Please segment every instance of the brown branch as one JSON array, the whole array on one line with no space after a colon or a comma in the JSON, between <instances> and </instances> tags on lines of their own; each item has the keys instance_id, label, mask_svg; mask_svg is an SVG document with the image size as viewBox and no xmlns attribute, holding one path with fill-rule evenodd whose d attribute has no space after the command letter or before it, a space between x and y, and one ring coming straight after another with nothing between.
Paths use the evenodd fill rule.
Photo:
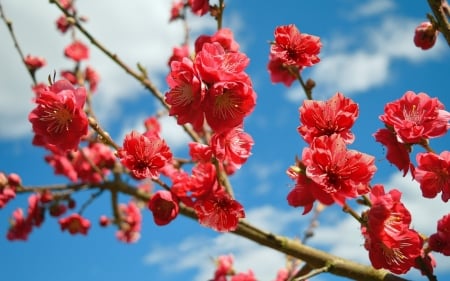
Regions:
<instances>
[{"instance_id":1,"label":"brown branch","mask_svg":"<svg viewBox=\"0 0 450 281\"><path fill-rule=\"evenodd\" d=\"M269 233L254 226L243 220L238 223L238 228L231 233L241 236L257 243L293 257L303 260L315 269L327 267L327 272L337 275L357 280L374 281L405 281L407 280L392 274L384 270L377 270L370 266L364 265L345 259L332 255L320 250L302 244L298 241L285 237ZM101 188L112 189L140 199L147 202L151 196L147 194L141 193L135 188L123 182L118 185L112 182L106 182ZM195 220L198 219L193 209L180 204L180 213L185 216Z\"/></svg>"},{"instance_id":2,"label":"brown branch","mask_svg":"<svg viewBox=\"0 0 450 281\"><path fill-rule=\"evenodd\" d=\"M436 26L438 29L443 35L446 40L448 45L450 46L450 28L449 17L450 15L449 6L446 0L428 0L428 3L430 7L433 12L435 18L434 23L438 26Z\"/></svg>"}]
</instances>

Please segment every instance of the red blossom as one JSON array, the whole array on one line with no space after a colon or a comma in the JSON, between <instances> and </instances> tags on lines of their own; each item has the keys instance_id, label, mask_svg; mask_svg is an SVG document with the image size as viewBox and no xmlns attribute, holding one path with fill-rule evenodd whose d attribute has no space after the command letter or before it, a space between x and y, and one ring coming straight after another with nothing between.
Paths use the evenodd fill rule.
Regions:
<instances>
[{"instance_id":1,"label":"red blossom","mask_svg":"<svg viewBox=\"0 0 450 281\"><path fill-rule=\"evenodd\" d=\"M189 50L189 46L186 44L179 47L174 47L173 50L172 54L168 61L168 65L171 66L171 63L174 61L182 61L183 58L189 58L190 53Z\"/></svg>"},{"instance_id":2,"label":"red blossom","mask_svg":"<svg viewBox=\"0 0 450 281\"><path fill-rule=\"evenodd\" d=\"M436 197L438 193L442 192L441 197L444 202L448 202L450 198L450 151L443 151L440 155L429 152L423 153L419 153L416 155L417 167L414 172L414 177L416 181L420 183L420 186L423 196L427 198L432 198Z\"/></svg>"},{"instance_id":3,"label":"red blossom","mask_svg":"<svg viewBox=\"0 0 450 281\"><path fill-rule=\"evenodd\" d=\"M297 176L295 187L290 191L287 197L288 204L293 207L304 207L303 215L308 213L311 211L316 198L320 198L320 201L329 205L334 202L331 196L325 193L321 192L321 187L315 183L315 182L308 178L303 173L299 173ZM317 196L312 192L319 192Z\"/></svg>"},{"instance_id":4,"label":"red blossom","mask_svg":"<svg viewBox=\"0 0 450 281\"><path fill-rule=\"evenodd\" d=\"M416 27L413 41L415 45L423 50L427 50L431 48L435 45L439 32L439 31L431 22L427 21L428 22L423 22L418 26Z\"/></svg>"},{"instance_id":5,"label":"red blossom","mask_svg":"<svg viewBox=\"0 0 450 281\"><path fill-rule=\"evenodd\" d=\"M317 137L325 135L329 136L333 134L337 134L348 144L352 143L355 137L350 130L359 114L359 109L357 104L352 100L343 96L342 94L338 92L327 101L323 101L305 100L299 109L300 115L300 120L302 125L298 127L298 131L307 143L310 143Z\"/></svg>"},{"instance_id":6,"label":"red blossom","mask_svg":"<svg viewBox=\"0 0 450 281\"><path fill-rule=\"evenodd\" d=\"M185 5L183 0L176 0L172 2L171 11L171 16L170 14L169 22L173 21L181 17L182 15L182 11Z\"/></svg>"},{"instance_id":7,"label":"red blossom","mask_svg":"<svg viewBox=\"0 0 450 281\"><path fill-rule=\"evenodd\" d=\"M195 44L195 53L199 53L202 49L202 48L205 43L209 43L216 42L220 44L226 52L238 52L240 47L238 43L235 41L233 33L231 29L227 28L221 28L223 29L219 29L216 33L211 36L207 35L200 35L196 40L194 46Z\"/></svg>"},{"instance_id":8,"label":"red blossom","mask_svg":"<svg viewBox=\"0 0 450 281\"><path fill-rule=\"evenodd\" d=\"M287 65L297 66L300 69L304 67L312 66L320 61L318 55L322 46L319 37L307 34L301 33L294 24L289 24L291 25L279 26L276 28L274 33L275 41L271 44L270 54L280 59Z\"/></svg>"},{"instance_id":9,"label":"red blossom","mask_svg":"<svg viewBox=\"0 0 450 281\"><path fill-rule=\"evenodd\" d=\"M90 183L100 183L103 179L110 171L114 166L116 157L110 148L106 145L102 143L94 142L96 143L90 143L89 146L83 148L79 151L72 153L73 158L71 162L79 180L83 182Z\"/></svg>"},{"instance_id":10,"label":"red blossom","mask_svg":"<svg viewBox=\"0 0 450 281\"><path fill-rule=\"evenodd\" d=\"M75 61L75 62L79 62L83 60L85 60L89 58L89 49L85 44L80 41L75 41L70 44L64 49L64 55L69 58Z\"/></svg>"},{"instance_id":11,"label":"red blossom","mask_svg":"<svg viewBox=\"0 0 450 281\"><path fill-rule=\"evenodd\" d=\"M248 270L248 272L241 272L236 274L231 277L231 281L257 281L256 276L255 278L254 274L252 270Z\"/></svg>"},{"instance_id":12,"label":"red blossom","mask_svg":"<svg viewBox=\"0 0 450 281\"><path fill-rule=\"evenodd\" d=\"M131 201L127 204L120 204L119 206L120 218L120 222L119 229L116 233L116 237L121 241L127 243L133 243L139 240L140 236L141 227L142 221L142 217L141 212L139 208L135 202Z\"/></svg>"},{"instance_id":13,"label":"red blossom","mask_svg":"<svg viewBox=\"0 0 450 281\"><path fill-rule=\"evenodd\" d=\"M34 71L46 65L46 60L42 57L28 55L24 58L24 62L28 69Z\"/></svg>"},{"instance_id":14,"label":"red blossom","mask_svg":"<svg viewBox=\"0 0 450 281\"><path fill-rule=\"evenodd\" d=\"M269 62L267 66L270 77L272 83L283 83L286 87L290 87L294 81L298 79L300 69L296 66L292 66L285 64L284 60L272 54L270 54L269 58Z\"/></svg>"},{"instance_id":15,"label":"red blossom","mask_svg":"<svg viewBox=\"0 0 450 281\"><path fill-rule=\"evenodd\" d=\"M10 221L11 225L6 236L8 240L13 241L17 240L21 240L25 241L29 238L28 237L32 230L32 224L24 217L23 210L21 209L16 209L13 213L12 217Z\"/></svg>"},{"instance_id":16,"label":"red blossom","mask_svg":"<svg viewBox=\"0 0 450 281\"><path fill-rule=\"evenodd\" d=\"M61 151L53 147L48 147L48 148L52 154L46 155L44 160L51 166L52 166L56 175L63 175L73 182L78 182L78 175L73 165L72 161L76 152L70 151Z\"/></svg>"},{"instance_id":17,"label":"red blossom","mask_svg":"<svg viewBox=\"0 0 450 281\"><path fill-rule=\"evenodd\" d=\"M252 147L254 143L252 137L243 130L242 127L235 127L227 131L220 133L216 133L212 136L210 141L212 150L214 155L229 172L234 173L234 171L240 168L247 160L250 156Z\"/></svg>"},{"instance_id":18,"label":"red blossom","mask_svg":"<svg viewBox=\"0 0 450 281\"><path fill-rule=\"evenodd\" d=\"M203 85L196 70L194 68L192 61L187 58L183 58L182 61L175 61L171 63L171 71L167 77L167 82L170 88L169 92L166 93L165 100L170 106L169 115L173 116L177 116L177 123L180 125L191 123L196 131L201 131L204 123L204 114L200 107L205 94Z\"/></svg>"},{"instance_id":19,"label":"red blossom","mask_svg":"<svg viewBox=\"0 0 450 281\"><path fill-rule=\"evenodd\" d=\"M45 209L41 201L41 195L39 194L33 194L29 196L28 201L28 213L27 220L34 226L40 227L42 224L44 220L44 215Z\"/></svg>"},{"instance_id":20,"label":"red blossom","mask_svg":"<svg viewBox=\"0 0 450 281\"><path fill-rule=\"evenodd\" d=\"M193 161L196 162L210 162L212 158L213 154L211 147L207 145L196 142L191 142L188 144L189 148L189 154Z\"/></svg>"},{"instance_id":21,"label":"red blossom","mask_svg":"<svg viewBox=\"0 0 450 281\"><path fill-rule=\"evenodd\" d=\"M155 223L160 226L165 225L169 223L178 216L179 209L178 200L176 196L169 191L165 190L160 190L153 195L148 203L148 208L152 211L154 220Z\"/></svg>"},{"instance_id":22,"label":"red blossom","mask_svg":"<svg viewBox=\"0 0 450 281\"><path fill-rule=\"evenodd\" d=\"M373 136L375 137L376 141L384 145L387 149L386 157L388 161L397 167L401 171L403 171L403 176L405 176L409 170L413 171L414 167L410 160L409 154L411 151L411 145L399 142L396 136L395 132L389 129L379 129Z\"/></svg>"},{"instance_id":23,"label":"red blossom","mask_svg":"<svg viewBox=\"0 0 450 281\"><path fill-rule=\"evenodd\" d=\"M450 113L444 110L444 105L436 98L430 98L426 93L415 93L411 91L407 91L400 99L386 104L384 114L380 116L380 120L395 131L399 142L414 144L419 143L429 138L433 138L443 136L447 131L449 127Z\"/></svg>"},{"instance_id":24,"label":"red blossom","mask_svg":"<svg viewBox=\"0 0 450 281\"><path fill-rule=\"evenodd\" d=\"M72 23L69 21L65 15L61 15L57 20L56 22L56 26L59 31L63 33L65 33L72 27Z\"/></svg>"},{"instance_id":25,"label":"red blossom","mask_svg":"<svg viewBox=\"0 0 450 281\"><path fill-rule=\"evenodd\" d=\"M441 253L446 256L450 256L450 214L448 214L444 216L437 222L437 232L429 236L429 247L434 251Z\"/></svg>"},{"instance_id":26,"label":"red blossom","mask_svg":"<svg viewBox=\"0 0 450 281\"><path fill-rule=\"evenodd\" d=\"M208 196L200 199L195 202L194 209L198 217L199 223L220 232L227 232L235 230L237 228L240 218L244 218L245 216L244 210L241 204L237 201L233 199L223 191L211 193Z\"/></svg>"},{"instance_id":27,"label":"red blossom","mask_svg":"<svg viewBox=\"0 0 450 281\"><path fill-rule=\"evenodd\" d=\"M63 231L67 230L69 233L73 235L79 233L83 235L87 235L87 233L91 225L90 221L82 217L78 214L77 213L73 213L67 217L59 219L59 223L62 231Z\"/></svg>"},{"instance_id":28,"label":"red blossom","mask_svg":"<svg viewBox=\"0 0 450 281\"><path fill-rule=\"evenodd\" d=\"M8 202L16 197L16 188L21 185L21 181L20 177L16 174L12 173L7 176L4 173L0 172L0 209L4 208Z\"/></svg>"},{"instance_id":29,"label":"red blossom","mask_svg":"<svg viewBox=\"0 0 450 281\"><path fill-rule=\"evenodd\" d=\"M90 66L87 66L85 70L84 78L89 84L89 89L91 93L93 93L97 90L98 84L100 80L100 76L98 72Z\"/></svg>"},{"instance_id":30,"label":"red blossom","mask_svg":"<svg viewBox=\"0 0 450 281\"><path fill-rule=\"evenodd\" d=\"M229 130L242 124L244 118L252 112L256 104L256 94L253 89L249 84L237 81L235 82L221 82L215 83L211 89L209 90L204 102L205 116L207 122L213 131L219 133Z\"/></svg>"},{"instance_id":31,"label":"red blossom","mask_svg":"<svg viewBox=\"0 0 450 281\"><path fill-rule=\"evenodd\" d=\"M86 98L86 93L85 89L81 87L76 89L66 80L60 80L43 90L41 90L39 95L35 99L37 106L29 115L29 120L32 124L33 130L36 135L40 140L40 142L49 145L53 145L62 150L76 150L82 137L87 134L88 126L88 122L87 117L83 109Z\"/></svg>"},{"instance_id":32,"label":"red blossom","mask_svg":"<svg viewBox=\"0 0 450 281\"><path fill-rule=\"evenodd\" d=\"M188 0L188 3L193 13L199 16L203 16L205 14L209 11L209 0Z\"/></svg>"},{"instance_id":33,"label":"red blossom","mask_svg":"<svg viewBox=\"0 0 450 281\"><path fill-rule=\"evenodd\" d=\"M50 215L54 217L58 217L64 214L67 210L68 209L66 205L58 203L56 204L52 204L49 209L49 211Z\"/></svg>"},{"instance_id":34,"label":"red blossom","mask_svg":"<svg viewBox=\"0 0 450 281\"><path fill-rule=\"evenodd\" d=\"M211 43L204 43L200 52L197 53L195 60L195 66L204 82L210 84L222 81L242 81L248 83L250 80L248 76L244 71L249 62L249 58L244 53L238 52L227 52L221 44L217 42L213 42Z\"/></svg>"},{"instance_id":35,"label":"red blossom","mask_svg":"<svg viewBox=\"0 0 450 281\"><path fill-rule=\"evenodd\" d=\"M306 176L322 188L320 193L315 193L315 196L322 194L327 194L333 197L336 203L343 204L346 198L354 198L369 191L368 185L376 170L374 163L374 157L355 150L348 150L344 140L339 135L335 134L330 136L321 136L314 139L310 148L304 148L302 161L306 167ZM326 205L329 200L328 196L315 197Z\"/></svg>"},{"instance_id":36,"label":"red blossom","mask_svg":"<svg viewBox=\"0 0 450 281\"><path fill-rule=\"evenodd\" d=\"M144 120L144 125L146 129L145 135L151 135L160 136L161 132L161 126L157 117L151 116L153 117L148 117L148 118Z\"/></svg>"},{"instance_id":37,"label":"red blossom","mask_svg":"<svg viewBox=\"0 0 450 281\"><path fill-rule=\"evenodd\" d=\"M122 148L118 151L118 155L123 165L130 170L132 176L137 179L144 179L150 177L159 177L159 170L165 166L172 158L172 154L165 141L155 136L146 136L134 131L133 131L125 137Z\"/></svg>"},{"instance_id":38,"label":"red blossom","mask_svg":"<svg viewBox=\"0 0 450 281\"><path fill-rule=\"evenodd\" d=\"M369 256L372 266L377 269L384 268L396 274L403 274L409 271L415 264L416 258L420 256L423 241L418 233L413 230L409 229L399 233L394 237L382 233L377 237L372 236L366 240L365 247L369 252Z\"/></svg>"},{"instance_id":39,"label":"red blossom","mask_svg":"<svg viewBox=\"0 0 450 281\"><path fill-rule=\"evenodd\" d=\"M396 274L402 274L408 272L416 263L416 259L421 255L422 251L423 240L419 234L410 228L411 216L409 212L401 201L401 192L395 189L385 193L383 185L375 185L372 189L370 198L372 203L371 208L362 215L367 224L362 226L362 232L365 239L365 247L369 252L369 257L372 264L376 269L385 268Z\"/></svg>"},{"instance_id":40,"label":"red blossom","mask_svg":"<svg viewBox=\"0 0 450 281\"><path fill-rule=\"evenodd\" d=\"M60 74L62 78L63 78L69 81L71 84L76 85L78 84L78 81L76 75L73 71L67 70L62 70Z\"/></svg>"},{"instance_id":41,"label":"red blossom","mask_svg":"<svg viewBox=\"0 0 450 281\"><path fill-rule=\"evenodd\" d=\"M234 259L232 254L229 255L222 255L217 258L215 262L216 264L216 268L213 281L223 280L220 278L227 278L225 277L234 273L233 266Z\"/></svg>"}]
</instances>

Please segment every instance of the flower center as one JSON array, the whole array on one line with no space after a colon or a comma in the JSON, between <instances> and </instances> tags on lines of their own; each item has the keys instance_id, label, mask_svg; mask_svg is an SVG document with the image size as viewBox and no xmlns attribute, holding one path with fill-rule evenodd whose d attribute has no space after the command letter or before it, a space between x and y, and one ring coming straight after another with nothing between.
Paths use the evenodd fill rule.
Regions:
<instances>
[{"instance_id":1,"label":"flower center","mask_svg":"<svg viewBox=\"0 0 450 281\"><path fill-rule=\"evenodd\" d=\"M406 108L406 106L403 110L403 115L405 119L406 120L411 122L417 125L422 123L423 111L424 110L419 111L417 106L415 105L414 105L410 108Z\"/></svg>"},{"instance_id":2,"label":"flower center","mask_svg":"<svg viewBox=\"0 0 450 281\"><path fill-rule=\"evenodd\" d=\"M58 134L64 131L69 131L69 124L72 120L72 115L69 110L62 105L45 110L43 115L40 118L40 120L49 123L47 129L48 133L56 133Z\"/></svg>"}]
</instances>

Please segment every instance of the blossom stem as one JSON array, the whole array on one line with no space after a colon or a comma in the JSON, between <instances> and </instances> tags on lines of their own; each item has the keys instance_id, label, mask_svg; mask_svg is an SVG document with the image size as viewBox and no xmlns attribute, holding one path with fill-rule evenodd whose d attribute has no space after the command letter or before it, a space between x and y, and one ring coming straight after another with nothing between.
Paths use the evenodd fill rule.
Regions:
<instances>
[{"instance_id":1,"label":"blossom stem","mask_svg":"<svg viewBox=\"0 0 450 281\"><path fill-rule=\"evenodd\" d=\"M299 72L297 76L298 77L298 81L299 81L305 93L308 100L312 100L312 89L308 87L307 86L303 80L303 79L300 72Z\"/></svg>"},{"instance_id":2,"label":"blossom stem","mask_svg":"<svg viewBox=\"0 0 450 281\"><path fill-rule=\"evenodd\" d=\"M349 214L354 218L360 223L363 223L363 221L360 215L349 206L345 203L343 207L343 211Z\"/></svg>"},{"instance_id":3,"label":"blossom stem","mask_svg":"<svg viewBox=\"0 0 450 281\"><path fill-rule=\"evenodd\" d=\"M450 27L449 18L450 14L449 10L449 6L446 0L429 0L427 1L430 7L433 12L435 19L432 18L432 16L429 16L430 20L436 24L438 29L443 35L446 40L448 45L450 46Z\"/></svg>"},{"instance_id":4,"label":"blossom stem","mask_svg":"<svg viewBox=\"0 0 450 281\"><path fill-rule=\"evenodd\" d=\"M89 120L89 124L93 130L97 132L102 138L102 141L106 142L107 144L112 146L115 150L119 150L120 148L112 139L107 132L103 130L95 119L91 117L89 117L88 120Z\"/></svg>"}]
</instances>

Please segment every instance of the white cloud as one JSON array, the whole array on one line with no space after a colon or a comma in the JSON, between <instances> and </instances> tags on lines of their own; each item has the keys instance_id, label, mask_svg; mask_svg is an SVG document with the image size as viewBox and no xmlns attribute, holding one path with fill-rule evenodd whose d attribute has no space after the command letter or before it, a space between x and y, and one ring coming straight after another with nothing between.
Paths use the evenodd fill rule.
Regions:
<instances>
[{"instance_id":1,"label":"white cloud","mask_svg":"<svg viewBox=\"0 0 450 281\"><path fill-rule=\"evenodd\" d=\"M389 0L370 0L372 1L367 1L362 4L355 9L356 10L347 14L350 14L352 18L367 17L377 15L391 11L395 8L395 4L393 1Z\"/></svg>"},{"instance_id":2,"label":"white cloud","mask_svg":"<svg viewBox=\"0 0 450 281\"><path fill-rule=\"evenodd\" d=\"M232 234L221 234L213 238L193 236L185 239L179 243L167 247L153 248L149 254L144 258L144 262L148 264L161 266L163 271L174 272L179 272L185 270L194 269L198 272L194 280L199 281L209 280L213 275L214 269L214 264L207 261L220 255L233 254L235 263L234 264L237 271L248 271L250 268L260 280L267 280L274 279L278 270L285 265L285 256L273 250L259 245L253 242ZM278 210L271 206L262 206L257 208L247 211L247 218L254 225L266 230L278 233L285 231L287 227L293 224L299 226L302 219L298 210L286 211Z\"/></svg>"},{"instance_id":3,"label":"white cloud","mask_svg":"<svg viewBox=\"0 0 450 281\"><path fill-rule=\"evenodd\" d=\"M353 31L324 41L326 46L330 46L321 56L321 62L312 68L311 77L317 82L317 88L313 91L319 95L330 96L338 90L348 95L365 92L390 82L393 76L391 66L395 60L406 60L411 63L419 63L427 60L438 59L442 55L445 45L440 41L430 50L424 51L414 46L413 41L414 29L419 21L400 17L386 16L381 18L381 23L377 25L366 26L362 23ZM343 41L351 42L359 44L356 49L351 49L351 44L345 45ZM297 99L288 98L296 101Z\"/></svg>"},{"instance_id":4,"label":"white cloud","mask_svg":"<svg viewBox=\"0 0 450 281\"><path fill-rule=\"evenodd\" d=\"M157 79L168 70L166 63L173 47L182 43L184 29L179 22L168 24L171 1L155 1L135 0L132 5L127 1L114 1L100 0L96 1L77 1L79 14L87 16L89 20L85 26L101 43L117 55L133 69L138 62L148 69L150 76L158 87L163 82ZM38 72L39 81L47 81L46 76L55 70L59 72L62 68L71 68L73 63L63 58L63 49L70 41L70 35L61 36L56 30L55 21L60 14L57 8L46 1L33 1L25 5L20 1L6 0L1 3L6 14L13 22L15 31L24 53L42 56L47 59L48 66ZM22 65L3 22L0 28L0 42L7 42L0 45L0 59L3 69L0 82L0 135L4 138L22 137L32 131L27 119L28 113L33 106L30 101L32 94L30 89L31 81L28 77L24 66ZM120 102L126 99L135 99L142 90L142 86L120 69L108 58L90 45L91 49L91 57L88 63L98 70L101 76L99 90L94 99L100 123L105 124L113 117L121 116ZM192 19L190 29L194 34L214 27L214 20L206 21L197 17ZM82 34L77 34L79 38L88 43ZM7 72L4 67L8 66Z\"/></svg>"},{"instance_id":5,"label":"white cloud","mask_svg":"<svg viewBox=\"0 0 450 281\"><path fill-rule=\"evenodd\" d=\"M342 92L347 95L352 93L365 91L372 87L381 85L388 79L388 74L389 58L381 54L372 54L362 51L357 51L359 52L335 54L324 58L321 63L314 68L312 76L318 85L318 89L325 89L323 92L331 96L337 91Z\"/></svg>"}]
</instances>

